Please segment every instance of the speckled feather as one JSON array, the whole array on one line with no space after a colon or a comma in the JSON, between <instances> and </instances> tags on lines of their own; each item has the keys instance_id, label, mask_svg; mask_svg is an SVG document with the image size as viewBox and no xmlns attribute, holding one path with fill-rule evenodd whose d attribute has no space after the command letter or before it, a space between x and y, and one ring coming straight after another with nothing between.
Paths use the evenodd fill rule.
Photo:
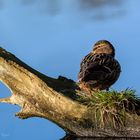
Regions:
<instances>
[{"instance_id":1,"label":"speckled feather","mask_svg":"<svg viewBox=\"0 0 140 140\"><path fill-rule=\"evenodd\" d=\"M119 77L121 71L121 67L118 61L111 56L111 55L103 53L97 54L93 54L95 53L91 52L82 60L81 65L80 71L78 76L79 82L82 86L86 86L87 87L86 88L90 88L92 90L101 90L108 89L111 85L115 83ZM84 88L85 88L85 87L81 87Z\"/></svg>"}]
</instances>

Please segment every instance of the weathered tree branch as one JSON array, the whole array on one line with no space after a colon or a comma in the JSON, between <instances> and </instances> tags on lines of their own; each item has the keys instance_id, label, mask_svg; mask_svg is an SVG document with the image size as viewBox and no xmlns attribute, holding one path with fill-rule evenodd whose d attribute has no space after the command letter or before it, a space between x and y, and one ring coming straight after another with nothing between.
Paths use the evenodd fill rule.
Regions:
<instances>
[{"instance_id":1,"label":"weathered tree branch","mask_svg":"<svg viewBox=\"0 0 140 140\"><path fill-rule=\"evenodd\" d=\"M94 115L94 107L90 108L85 105L83 105L76 100L77 95L83 92L78 88L78 85L73 81L63 77L59 77L58 79L54 79L44 75L25 64L12 54L1 48L0 49L0 79L3 83L7 85L10 90L11 90L12 94L10 97L0 99L0 102L15 104L21 106L21 111L15 115L19 117L19 118L24 119L31 117L40 117L48 119L55 123L64 129L67 133L75 134L81 136L108 136L131 137L135 136L136 137L140 136L140 120L138 116L131 114L131 117L128 117L128 122L124 128L121 128L121 130L109 127L109 126L103 129L96 127L96 121Z\"/></svg>"}]
</instances>

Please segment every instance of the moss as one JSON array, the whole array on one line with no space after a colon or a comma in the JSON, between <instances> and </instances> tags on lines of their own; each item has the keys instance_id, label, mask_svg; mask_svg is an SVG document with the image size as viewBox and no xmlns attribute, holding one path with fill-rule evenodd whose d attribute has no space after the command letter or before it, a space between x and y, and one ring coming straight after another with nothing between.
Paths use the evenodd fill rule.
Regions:
<instances>
[{"instance_id":1,"label":"moss","mask_svg":"<svg viewBox=\"0 0 140 140\"><path fill-rule=\"evenodd\" d=\"M103 128L109 126L109 127L111 126L114 128L123 127L127 124L126 119L128 115L130 116L131 114L140 115L140 101L139 97L136 97L135 92L134 90L130 90L128 89L120 92L114 91L115 90L104 92L106 91L100 91L92 94L92 96L90 97L83 96L78 99L81 103L87 105L93 112L94 110L94 116L92 116L96 123L96 127Z\"/></svg>"}]
</instances>

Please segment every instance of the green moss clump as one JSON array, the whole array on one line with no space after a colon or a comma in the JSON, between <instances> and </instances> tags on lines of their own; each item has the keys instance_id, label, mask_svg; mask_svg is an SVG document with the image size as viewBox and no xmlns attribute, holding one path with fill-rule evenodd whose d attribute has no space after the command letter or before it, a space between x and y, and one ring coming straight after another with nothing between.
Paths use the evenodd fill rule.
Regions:
<instances>
[{"instance_id":1,"label":"green moss clump","mask_svg":"<svg viewBox=\"0 0 140 140\"><path fill-rule=\"evenodd\" d=\"M79 101L86 105L90 108L92 109L93 107L94 114L93 118L94 118L97 127L103 128L107 126L112 126L113 128L124 127L126 124L126 118L129 114L129 117L131 114L140 115L140 100L135 94L135 92L136 91L127 89L128 90L120 91L122 92L113 91L115 90L104 92L106 91L101 91L94 93L93 93L91 97L83 97L79 98Z\"/></svg>"}]
</instances>

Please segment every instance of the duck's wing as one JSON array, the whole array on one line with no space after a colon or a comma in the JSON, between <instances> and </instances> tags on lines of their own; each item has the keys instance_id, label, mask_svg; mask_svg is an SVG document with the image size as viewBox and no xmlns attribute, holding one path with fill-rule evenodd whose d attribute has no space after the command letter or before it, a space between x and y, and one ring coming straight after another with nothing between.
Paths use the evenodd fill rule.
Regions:
<instances>
[{"instance_id":1,"label":"duck's wing","mask_svg":"<svg viewBox=\"0 0 140 140\"><path fill-rule=\"evenodd\" d=\"M112 80L112 83L114 83L118 78L120 74L121 69L120 65L117 60L116 60L112 57L110 55L104 54L96 54L94 55L91 53L89 54L85 57L81 63L81 68L78 76L79 82L82 81L86 82L88 81L92 81L96 82L101 81L108 81Z\"/></svg>"}]
</instances>

